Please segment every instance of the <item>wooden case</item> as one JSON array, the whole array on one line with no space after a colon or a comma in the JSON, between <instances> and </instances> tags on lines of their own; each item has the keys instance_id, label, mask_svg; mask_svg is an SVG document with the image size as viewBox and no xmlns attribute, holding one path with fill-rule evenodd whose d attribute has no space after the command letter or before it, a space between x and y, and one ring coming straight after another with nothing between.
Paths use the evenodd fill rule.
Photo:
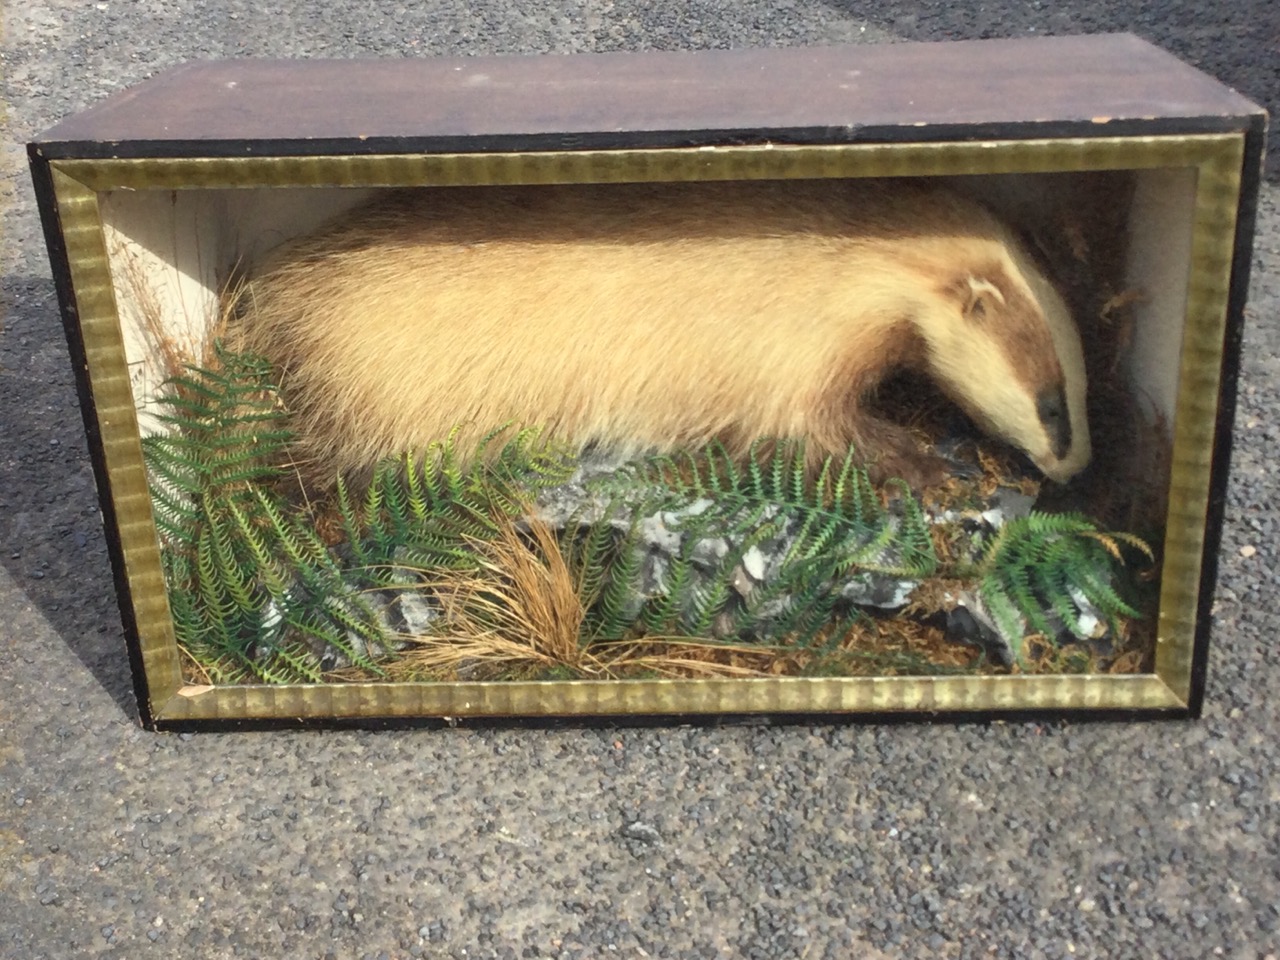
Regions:
<instances>
[{"instance_id":1,"label":"wooden case","mask_svg":"<svg viewBox=\"0 0 1280 960\"><path fill-rule=\"evenodd\" d=\"M1201 710L1254 214L1266 123L1260 107L1131 35L886 46L419 60L193 63L169 70L49 129L28 148L96 475L142 721L164 729L473 717L772 715L964 717L1018 716L1194 717ZM1088 662L1049 671L1020 667L929 675L822 675L202 684L185 669L165 580L141 437L157 431L155 397L166 376L147 317L162 317L164 338L191 345L208 339L229 273L386 188L889 178L942 178L987 203L1061 261L1090 266L1072 282L1089 289L1097 315L1081 325L1086 351L1105 333L1158 450L1107 455L1108 436L1099 437L1103 463L1134 462L1157 479L1163 521L1147 651L1124 672L1090 672Z\"/></svg>"}]
</instances>

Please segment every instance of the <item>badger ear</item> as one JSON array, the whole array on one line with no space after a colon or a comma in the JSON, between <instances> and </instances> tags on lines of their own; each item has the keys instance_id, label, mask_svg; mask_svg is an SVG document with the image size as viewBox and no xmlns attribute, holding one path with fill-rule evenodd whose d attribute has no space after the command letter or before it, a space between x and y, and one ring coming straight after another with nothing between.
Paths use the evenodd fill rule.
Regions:
<instances>
[{"instance_id":1,"label":"badger ear","mask_svg":"<svg viewBox=\"0 0 1280 960\"><path fill-rule=\"evenodd\" d=\"M963 312L965 317L975 322L982 322L990 316L995 306L1005 304L1005 298L998 286L990 281L970 274L962 286Z\"/></svg>"}]
</instances>

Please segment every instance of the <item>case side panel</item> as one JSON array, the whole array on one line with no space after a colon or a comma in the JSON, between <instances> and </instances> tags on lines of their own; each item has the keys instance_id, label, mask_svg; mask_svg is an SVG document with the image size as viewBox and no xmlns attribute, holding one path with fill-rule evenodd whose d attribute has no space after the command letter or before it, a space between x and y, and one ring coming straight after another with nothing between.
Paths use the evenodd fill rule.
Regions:
<instances>
[{"instance_id":1,"label":"case side panel","mask_svg":"<svg viewBox=\"0 0 1280 960\"><path fill-rule=\"evenodd\" d=\"M163 576L139 434L97 193L54 166L50 177L66 270L69 312L65 314L84 407L123 618L143 723L149 725L155 717L154 705L168 699L181 684L179 659Z\"/></svg>"},{"instance_id":2,"label":"case side panel","mask_svg":"<svg viewBox=\"0 0 1280 960\"><path fill-rule=\"evenodd\" d=\"M1187 310L1180 359L1170 478L1170 490L1156 655L1156 673L1191 706L1197 655L1196 635L1212 595L1203 591L1211 588L1218 532L1208 530L1214 511L1211 489L1221 443L1229 450L1229 424L1220 432L1231 305L1230 298L1241 195L1244 136L1227 139L1198 164Z\"/></svg>"},{"instance_id":3,"label":"case side panel","mask_svg":"<svg viewBox=\"0 0 1280 960\"><path fill-rule=\"evenodd\" d=\"M89 375L77 297L68 260L68 252L53 170L35 144L29 147L29 164L66 338L98 496L100 516L103 526L130 665L131 676L141 724L150 728L154 723L144 666L120 542L116 535L117 521L103 449L95 399ZM61 184L74 192L77 185L67 183L64 176Z\"/></svg>"},{"instance_id":4,"label":"case side panel","mask_svg":"<svg viewBox=\"0 0 1280 960\"><path fill-rule=\"evenodd\" d=\"M1190 717L1197 718L1201 715L1205 693L1212 622L1212 601L1216 588L1222 532L1230 470L1246 301L1248 296L1258 199L1266 156L1266 115L1256 115L1245 135L1237 196L1234 249L1226 308L1226 324L1222 342L1221 370L1212 465L1205 519L1205 535L1199 593L1201 599L1195 625L1195 640L1190 668L1188 706Z\"/></svg>"}]
</instances>

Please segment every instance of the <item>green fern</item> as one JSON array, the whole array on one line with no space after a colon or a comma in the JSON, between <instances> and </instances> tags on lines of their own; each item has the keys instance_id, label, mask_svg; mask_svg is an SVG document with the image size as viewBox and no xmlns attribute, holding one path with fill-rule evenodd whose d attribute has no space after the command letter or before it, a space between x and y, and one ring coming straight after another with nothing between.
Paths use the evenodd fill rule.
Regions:
<instances>
[{"instance_id":1,"label":"green fern","mask_svg":"<svg viewBox=\"0 0 1280 960\"><path fill-rule=\"evenodd\" d=\"M518 517L539 488L567 479L574 464L562 451L541 442L538 430L493 430L469 459L458 456L453 435L431 446L421 457L395 457L377 465L368 488L357 498L339 478L335 505L348 542L339 550L331 549L317 534L312 517L276 492L292 438L267 360L217 347L215 368L192 367L167 383L160 399L165 432L142 441L178 642L224 682L313 682L320 679L320 655L327 647L353 664L377 672L373 657L392 648L392 629L367 594L376 589L414 589L426 569L476 567L475 541L496 535L495 512Z\"/></svg>"},{"instance_id":2,"label":"green fern","mask_svg":"<svg viewBox=\"0 0 1280 960\"><path fill-rule=\"evenodd\" d=\"M625 517L644 513L648 509L641 504L630 511L622 509L617 502L609 504L592 523L570 522L560 534L559 543L567 565L577 579L577 591L585 612L581 640L584 645L597 641L620 640L634 629L642 608L638 601L643 557L639 547L638 525Z\"/></svg>"},{"instance_id":3,"label":"green fern","mask_svg":"<svg viewBox=\"0 0 1280 960\"><path fill-rule=\"evenodd\" d=\"M159 418L167 430L142 441L161 546L162 562L178 642L204 665L214 664L223 681L302 682L319 680L321 672L305 638L319 638L354 662L373 669L368 653L386 642L376 613L345 580L342 568L302 516L273 491L292 436L272 384L270 364L260 358L217 347L217 369L190 367L185 375L168 381L160 400L166 411Z\"/></svg>"},{"instance_id":4,"label":"green fern","mask_svg":"<svg viewBox=\"0 0 1280 960\"><path fill-rule=\"evenodd\" d=\"M144 438L142 444L149 475L156 523L164 537L195 549L212 498L222 502L244 501L255 484L271 484L280 474L273 454L282 450L293 438L283 422L282 412L270 382L270 365L260 358L230 352L217 346L218 370L190 367L187 375L169 380L160 401L167 412L156 418L165 425L165 432Z\"/></svg>"},{"instance_id":5,"label":"green fern","mask_svg":"<svg viewBox=\"0 0 1280 960\"><path fill-rule=\"evenodd\" d=\"M403 584L405 570L477 570L479 561L471 544L496 537L500 529L497 517L521 518L539 489L565 481L573 471L573 460L565 450L542 442L536 430L521 430L495 451L489 450L506 428L492 431L464 463L455 447L455 434L431 446L423 456L406 455L379 463L366 492L358 503L342 480L338 484L337 506L351 553L373 585L390 587Z\"/></svg>"},{"instance_id":6,"label":"green fern","mask_svg":"<svg viewBox=\"0 0 1280 960\"><path fill-rule=\"evenodd\" d=\"M884 508L865 471L856 466L852 451L841 461L828 457L811 483L802 445L776 443L767 457L762 441L741 468L721 445L649 458L597 484L599 489L625 499L641 490L652 499L632 513L636 518L656 513L683 537L678 554L671 558L656 596L642 598L638 611L632 608L642 563L634 530L601 559L599 602L590 610L587 624L601 636L616 637L626 632L628 616L647 632L708 637L714 625L721 636L788 637L799 645L809 645L831 621L839 601L832 588L858 572L924 578L938 565L924 514L905 488L894 512ZM785 536L792 542L765 580L743 599L732 583L749 551ZM737 544L709 567L697 548L708 539Z\"/></svg>"},{"instance_id":7,"label":"green fern","mask_svg":"<svg viewBox=\"0 0 1280 960\"><path fill-rule=\"evenodd\" d=\"M1052 612L1065 628L1083 639L1078 627L1080 615L1090 608L1103 616L1112 632L1118 631L1120 617L1137 618L1141 613L1123 597L1114 584L1121 581L1122 545L1155 560L1149 547L1139 538L1130 534L1101 531L1093 520L1076 513L1050 514L1036 512L1004 523L985 551L980 566L979 595L1004 637L1011 642L1015 656L1021 659L1021 642L1025 635L1038 632L1051 637L1060 629L1049 619Z\"/></svg>"},{"instance_id":8,"label":"green fern","mask_svg":"<svg viewBox=\"0 0 1280 960\"><path fill-rule=\"evenodd\" d=\"M213 369L194 367L168 383L162 399L164 432L143 441L175 631L182 646L200 661L214 682L316 682L325 648L376 673L375 658L392 647L392 629L370 592L418 589L432 570L477 570L476 544L497 534L499 517L521 518L539 491L569 479L575 461L532 430L495 429L470 456L460 456L453 434L420 453L378 463L367 486L357 493L340 479L332 506L346 541L332 548L317 534L313 517L277 491L292 437L266 361L218 348ZM888 507L851 454L824 460L812 474L800 445L757 444L742 464L715 443L704 449L645 459L592 485L614 499L594 522L568 525L560 541L584 603L583 645L644 634L776 640L819 654L841 634L828 628L844 614L837 588L864 573L921 580L938 570L930 528L921 506L901 483ZM1033 631L1052 634L1056 620L1075 630L1083 609L1095 610L1112 625L1138 613L1116 586L1123 548L1151 553L1135 536L1105 533L1079 515L1033 515L1008 522L988 545L978 570L980 596L1002 632L1011 639ZM657 569L644 554L640 521L657 517L681 537L680 549ZM745 596L737 581L753 550L768 566ZM660 581L644 596L645 575Z\"/></svg>"}]
</instances>

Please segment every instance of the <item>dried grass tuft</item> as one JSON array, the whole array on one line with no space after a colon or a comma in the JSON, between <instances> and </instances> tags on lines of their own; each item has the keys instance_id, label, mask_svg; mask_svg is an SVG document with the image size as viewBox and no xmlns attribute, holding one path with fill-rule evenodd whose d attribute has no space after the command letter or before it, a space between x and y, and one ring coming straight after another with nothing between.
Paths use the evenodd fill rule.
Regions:
<instances>
[{"instance_id":1,"label":"dried grass tuft","mask_svg":"<svg viewBox=\"0 0 1280 960\"><path fill-rule=\"evenodd\" d=\"M469 543L479 562L478 569L457 572L425 571L422 588L440 607L439 632L403 638L409 646L391 662L382 665L389 679L487 680L492 679L587 679L725 677L767 676L774 656L769 648L670 637L641 637L597 643L584 636L584 569L571 563L562 552L553 529L536 517L518 522L498 514L497 535L491 540L474 539ZM360 671L339 671L333 679L367 679Z\"/></svg>"},{"instance_id":2,"label":"dried grass tuft","mask_svg":"<svg viewBox=\"0 0 1280 960\"><path fill-rule=\"evenodd\" d=\"M166 314L158 292L141 259L133 252L122 245L115 249L114 255L122 265L121 275L137 317L136 330L145 345L148 355L156 359L164 380L184 375L191 365L214 369L218 358L213 346L224 338L239 307L245 288L244 279L230 279L223 284L219 292L217 314L202 326L202 336L180 336L175 333L172 322L166 322Z\"/></svg>"},{"instance_id":3,"label":"dried grass tuft","mask_svg":"<svg viewBox=\"0 0 1280 960\"><path fill-rule=\"evenodd\" d=\"M523 535L514 520L499 514L497 536L490 540L471 538L470 543L479 563L479 569L430 575L423 585L441 609L442 634L408 637L412 645L402 656L409 668L457 678L497 672L518 674L565 668L580 676L603 674L603 665L578 642L585 612L575 590L576 585L550 528L539 520L526 521L527 535Z\"/></svg>"}]
</instances>

